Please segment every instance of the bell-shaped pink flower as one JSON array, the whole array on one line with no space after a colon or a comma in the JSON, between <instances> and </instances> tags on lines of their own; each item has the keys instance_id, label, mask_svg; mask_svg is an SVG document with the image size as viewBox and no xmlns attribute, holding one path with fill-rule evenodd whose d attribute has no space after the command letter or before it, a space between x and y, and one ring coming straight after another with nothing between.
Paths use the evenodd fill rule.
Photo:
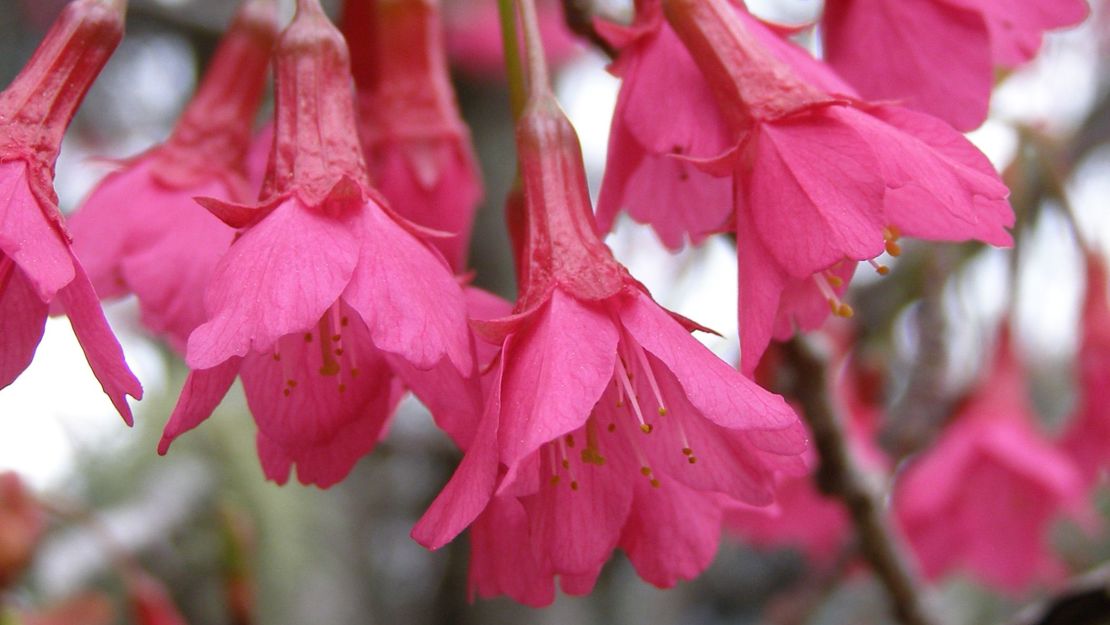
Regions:
<instances>
[{"instance_id":1,"label":"bell-shaped pink flower","mask_svg":"<svg viewBox=\"0 0 1110 625\"><path fill-rule=\"evenodd\" d=\"M440 255L421 240L421 230L395 215L370 185L357 137L348 52L342 37L328 20L316 0L299 0L296 16L280 37L276 49L275 142L260 205L246 206L204 197L200 201L214 214L241 231L215 269L205 300L209 318L189 336L186 360L192 371L158 448L164 453L174 438L207 418L237 375L241 374L249 406L259 427L258 450L266 476L281 484L295 465L300 481L325 487L345 477L357 459L373 449L401 393L395 374L435 370L470 380L474 366L462 292Z\"/></svg>"},{"instance_id":2,"label":"bell-shaped pink flower","mask_svg":"<svg viewBox=\"0 0 1110 625\"><path fill-rule=\"evenodd\" d=\"M236 231L192 200L196 195L241 202L257 197L257 190L248 183L244 169L252 122L262 96L270 54L278 30L274 0L247 0L215 54L198 91L168 141L128 160L121 169L108 175L68 219L75 248L101 298L117 297L133 291L138 297L145 326L165 337L182 353L189 334L206 319L202 295L221 256L227 251Z\"/></svg>"},{"instance_id":3,"label":"bell-shaped pink flower","mask_svg":"<svg viewBox=\"0 0 1110 625\"><path fill-rule=\"evenodd\" d=\"M911 464L894 487L895 514L926 576L933 579L954 571L966 571L984 583L1009 592L1020 592L1035 582L1057 580L1065 570L1048 545L1048 525L1063 512L1079 513L1084 490L1079 473L1067 456L1053 448L1035 427L1019 363L1015 360L1004 334L991 368L935 444Z\"/></svg>"},{"instance_id":4,"label":"bell-shaped pink flower","mask_svg":"<svg viewBox=\"0 0 1110 625\"><path fill-rule=\"evenodd\" d=\"M565 592L586 593L615 546L623 548L643 579L662 587L693 577L707 566L716 550L722 506L731 500L760 506L772 503L775 472L804 472L805 434L795 414L783 401L738 373L688 334L695 325L662 309L613 257L595 230L577 136L552 99L533 100L522 118L517 136L524 184L524 217L520 221L520 298L511 317L474 323L483 336L501 343L501 353L491 370L484 415L458 472L414 530L414 538L431 549L443 545L474 520L475 527L472 587L482 597L504 592L529 605L550 602L553 577L559 576ZM512 549L518 551L525 573L512 579L509 575Z\"/></svg>"},{"instance_id":5,"label":"bell-shaped pink flower","mask_svg":"<svg viewBox=\"0 0 1110 625\"><path fill-rule=\"evenodd\" d=\"M58 305L68 316L94 374L125 421L131 425L132 417L125 395L141 399L142 387L128 368L118 342L107 322L86 272L74 256L53 186L54 168L63 135L81 100L122 37L125 3L114 0L75 0L64 9L26 66L0 96L0 337L0 388L6 387L29 365L43 333L50 304Z\"/></svg>"},{"instance_id":6,"label":"bell-shaped pink flower","mask_svg":"<svg viewBox=\"0 0 1110 625\"><path fill-rule=\"evenodd\" d=\"M872 261L885 252L897 256L902 235L934 240L976 239L999 245L1009 244L1013 213L1005 199L1008 192L987 159L950 126L936 119L892 105L871 105L856 98L849 87L804 51L781 38L728 0L662 0L642 0L636 28L615 33L626 41L616 68L624 79L610 147L612 167L603 184L602 224L607 226L618 209L627 209L666 233L662 239L676 244L686 234L695 240L712 231L732 231L736 234L739 260L740 325L743 371L752 371L771 337L785 338L797 327L812 329L831 312L846 316L852 311L839 297L858 260ZM659 105L668 110L665 124L657 113ZM671 205L675 197L697 199Z\"/></svg>"},{"instance_id":7,"label":"bell-shaped pink flower","mask_svg":"<svg viewBox=\"0 0 1110 625\"><path fill-rule=\"evenodd\" d=\"M343 25L352 47L352 64L358 90L360 133L370 172L377 187L398 213L417 224L449 235L432 240L457 273L464 271L474 215L482 194L481 182L467 127L460 117L448 69L438 0L405 0L398 2L349 1L345 5Z\"/></svg>"},{"instance_id":8,"label":"bell-shaped pink flower","mask_svg":"<svg viewBox=\"0 0 1110 625\"><path fill-rule=\"evenodd\" d=\"M1030 60L1039 50L1043 32L1078 24L1089 14L1085 0L925 0L918 2L890 2L886 0L830 0L826 4L822 31L827 62L869 99L899 101L906 106L940 117L962 131L974 129L986 119L995 66L1013 68Z\"/></svg>"},{"instance_id":9,"label":"bell-shaped pink flower","mask_svg":"<svg viewBox=\"0 0 1110 625\"><path fill-rule=\"evenodd\" d=\"M1082 332L1078 358L1079 401L1078 406L1064 435L1062 443L1063 447L1078 467L1086 483L1092 485L1104 479L1110 466L1110 401L1106 394L1106 381L1110 373L1110 303L1107 291L1107 271L1103 260L1090 251L1086 258L1086 292L1081 321Z\"/></svg>"}]
</instances>

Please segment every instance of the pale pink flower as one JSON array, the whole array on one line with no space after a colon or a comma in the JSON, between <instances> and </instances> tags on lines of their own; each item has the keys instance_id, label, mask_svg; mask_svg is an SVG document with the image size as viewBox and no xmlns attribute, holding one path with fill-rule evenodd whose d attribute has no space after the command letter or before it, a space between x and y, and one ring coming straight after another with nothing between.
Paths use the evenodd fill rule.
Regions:
<instances>
[{"instance_id":1,"label":"pale pink flower","mask_svg":"<svg viewBox=\"0 0 1110 625\"><path fill-rule=\"evenodd\" d=\"M481 182L467 127L460 116L448 70L438 1L409 0L402 2L347 2L344 6L343 27L352 45L352 63L358 93L360 133L370 172L377 187L397 212L415 223L447 234L432 241L457 273L464 271L475 211L482 194Z\"/></svg>"},{"instance_id":2,"label":"pale pink flower","mask_svg":"<svg viewBox=\"0 0 1110 625\"><path fill-rule=\"evenodd\" d=\"M221 256L226 252L236 232L192 200L196 195L245 202L258 194L245 177L243 163L249 145L251 124L262 96L266 72L277 29L276 8L272 0L252 0L244 3L217 52L198 90L168 141L126 161L121 170L109 174L67 220L75 239L74 246L101 298L114 298L133 292L138 296L144 326L165 337L182 353L189 334L205 320L203 293Z\"/></svg>"},{"instance_id":3,"label":"pale pink flower","mask_svg":"<svg viewBox=\"0 0 1110 625\"><path fill-rule=\"evenodd\" d=\"M340 34L327 19L316 0L299 0L296 17L279 39L276 51L276 105L275 142L260 205L246 206L205 198L200 201L225 222L242 230L216 268L205 300L209 319L190 335L186 360L192 371L158 448L164 453L174 438L207 418L238 373L242 376L248 402L259 428L257 447L266 477L284 483L294 465L301 482L327 486L343 478L359 458L374 447L402 391L394 373L437 370L470 380L474 366L462 292L441 257L421 240L418 228L395 215L369 183L357 136L347 48ZM420 380L410 381L419 393Z\"/></svg>"},{"instance_id":4,"label":"pale pink flower","mask_svg":"<svg viewBox=\"0 0 1110 625\"><path fill-rule=\"evenodd\" d=\"M75 0L64 9L26 66L0 96L0 200L0 337L0 388L6 387L29 365L43 333L49 307L56 304L68 316L92 370L121 416L130 425L133 419L125 395L141 399L142 387L126 365L119 343L109 327L92 286L82 266L74 256L53 187L54 168L63 135L85 93L122 37L124 14L122 3L106 0Z\"/></svg>"},{"instance_id":5,"label":"pale pink flower","mask_svg":"<svg viewBox=\"0 0 1110 625\"><path fill-rule=\"evenodd\" d=\"M1078 515L1084 492L1081 477L1070 459L1052 447L1036 428L1020 367L1003 335L996 357L987 373L934 445L913 461L894 487L895 514L926 576L934 579L953 571L966 571L985 584L1010 592L1020 592L1035 582L1059 580L1066 571L1048 543L1049 524L1066 511Z\"/></svg>"},{"instance_id":6,"label":"pale pink flower","mask_svg":"<svg viewBox=\"0 0 1110 625\"><path fill-rule=\"evenodd\" d=\"M1093 253L1088 253L1086 259L1086 294L1082 312L1080 345L1078 359L1079 403L1061 443L1063 447L1077 465L1086 483L1095 484L1105 477L1110 464L1110 400L1106 395L1106 381L1110 375L1110 303L1107 292L1107 273L1104 261Z\"/></svg>"}]
</instances>

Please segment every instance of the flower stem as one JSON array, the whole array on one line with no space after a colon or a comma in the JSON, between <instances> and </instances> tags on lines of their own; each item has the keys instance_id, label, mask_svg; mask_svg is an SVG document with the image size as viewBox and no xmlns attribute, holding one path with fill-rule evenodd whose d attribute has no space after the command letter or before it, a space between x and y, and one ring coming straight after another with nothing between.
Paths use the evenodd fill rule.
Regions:
<instances>
[{"instance_id":1,"label":"flower stem","mask_svg":"<svg viewBox=\"0 0 1110 625\"><path fill-rule=\"evenodd\" d=\"M525 89L525 78L518 45L519 39L517 31L517 23L514 5L514 0L498 0L503 49L509 90L511 111L514 121L520 118L523 111L526 96Z\"/></svg>"},{"instance_id":2,"label":"flower stem","mask_svg":"<svg viewBox=\"0 0 1110 625\"><path fill-rule=\"evenodd\" d=\"M550 95L550 82L536 8L534 0L516 0L520 12L523 29L525 53L527 64L527 86L529 99L537 101Z\"/></svg>"},{"instance_id":3,"label":"flower stem","mask_svg":"<svg viewBox=\"0 0 1110 625\"><path fill-rule=\"evenodd\" d=\"M817 355L805 338L796 337L784 345L786 357L792 373L792 394L801 404L803 414L812 432L819 458L816 480L822 492L839 498L848 511L853 522L861 550L890 599L895 617L905 625L937 625L938 621L927 608L920 583L914 574L895 537L880 496L862 474L850 452L843 426L843 420L836 412L828 393L828 377L824 359Z\"/></svg>"}]
</instances>

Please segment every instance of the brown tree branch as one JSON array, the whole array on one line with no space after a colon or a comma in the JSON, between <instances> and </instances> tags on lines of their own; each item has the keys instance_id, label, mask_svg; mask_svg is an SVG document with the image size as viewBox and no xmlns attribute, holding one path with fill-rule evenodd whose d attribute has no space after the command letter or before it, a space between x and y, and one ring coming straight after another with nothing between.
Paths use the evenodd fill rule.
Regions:
<instances>
[{"instance_id":1,"label":"brown tree branch","mask_svg":"<svg viewBox=\"0 0 1110 625\"><path fill-rule=\"evenodd\" d=\"M855 528L861 551L889 596L893 613L900 622L906 625L935 625L939 623L925 604L921 587L898 544L882 503L882 498L867 481L849 450L841 419L834 407L828 392L829 384L826 364L804 337L796 337L784 345L785 360L791 374L790 393L800 404L805 418L811 430L819 458L816 481L823 492L840 500L848 510Z\"/></svg>"}]
</instances>

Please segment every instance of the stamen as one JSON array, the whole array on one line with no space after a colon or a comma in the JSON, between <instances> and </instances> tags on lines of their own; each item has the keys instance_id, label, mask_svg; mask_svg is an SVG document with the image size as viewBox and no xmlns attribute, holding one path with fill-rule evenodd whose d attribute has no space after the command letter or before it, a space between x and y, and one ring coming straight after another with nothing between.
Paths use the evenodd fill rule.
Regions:
<instances>
[{"instance_id":1,"label":"stamen","mask_svg":"<svg viewBox=\"0 0 1110 625\"><path fill-rule=\"evenodd\" d=\"M331 348L323 338L332 335L331 320L326 314L319 322L319 333L321 337L320 345L322 360L322 365L319 370L319 374L327 376L336 375L340 372L340 367L338 362L335 358Z\"/></svg>"},{"instance_id":2,"label":"stamen","mask_svg":"<svg viewBox=\"0 0 1110 625\"><path fill-rule=\"evenodd\" d=\"M851 318L854 314L853 309L847 304L842 301L830 285L824 273L817 273L812 276L820 292L826 299L829 304L831 312L835 315L846 318Z\"/></svg>"},{"instance_id":3,"label":"stamen","mask_svg":"<svg viewBox=\"0 0 1110 625\"><path fill-rule=\"evenodd\" d=\"M883 237L885 241L885 248L887 253L895 258L900 255L902 251L900 245L896 242L900 237L900 233L896 227L892 225L883 228Z\"/></svg>"},{"instance_id":4,"label":"stamen","mask_svg":"<svg viewBox=\"0 0 1110 625\"><path fill-rule=\"evenodd\" d=\"M640 430L646 434L650 434L653 429L651 425L647 424L634 391L627 377L627 372L621 359L617 360L617 376L623 386L630 400L630 404L640 425Z\"/></svg>"},{"instance_id":5,"label":"stamen","mask_svg":"<svg viewBox=\"0 0 1110 625\"><path fill-rule=\"evenodd\" d=\"M637 343L630 341L631 350L634 352L643 370L646 374L650 387L657 401L659 416L665 416L667 412L657 380L651 367L643 348Z\"/></svg>"},{"instance_id":6,"label":"stamen","mask_svg":"<svg viewBox=\"0 0 1110 625\"><path fill-rule=\"evenodd\" d=\"M869 259L868 261L871 266L875 269L878 274L884 276L889 274L890 270L887 266L878 263L873 259Z\"/></svg>"}]
</instances>

